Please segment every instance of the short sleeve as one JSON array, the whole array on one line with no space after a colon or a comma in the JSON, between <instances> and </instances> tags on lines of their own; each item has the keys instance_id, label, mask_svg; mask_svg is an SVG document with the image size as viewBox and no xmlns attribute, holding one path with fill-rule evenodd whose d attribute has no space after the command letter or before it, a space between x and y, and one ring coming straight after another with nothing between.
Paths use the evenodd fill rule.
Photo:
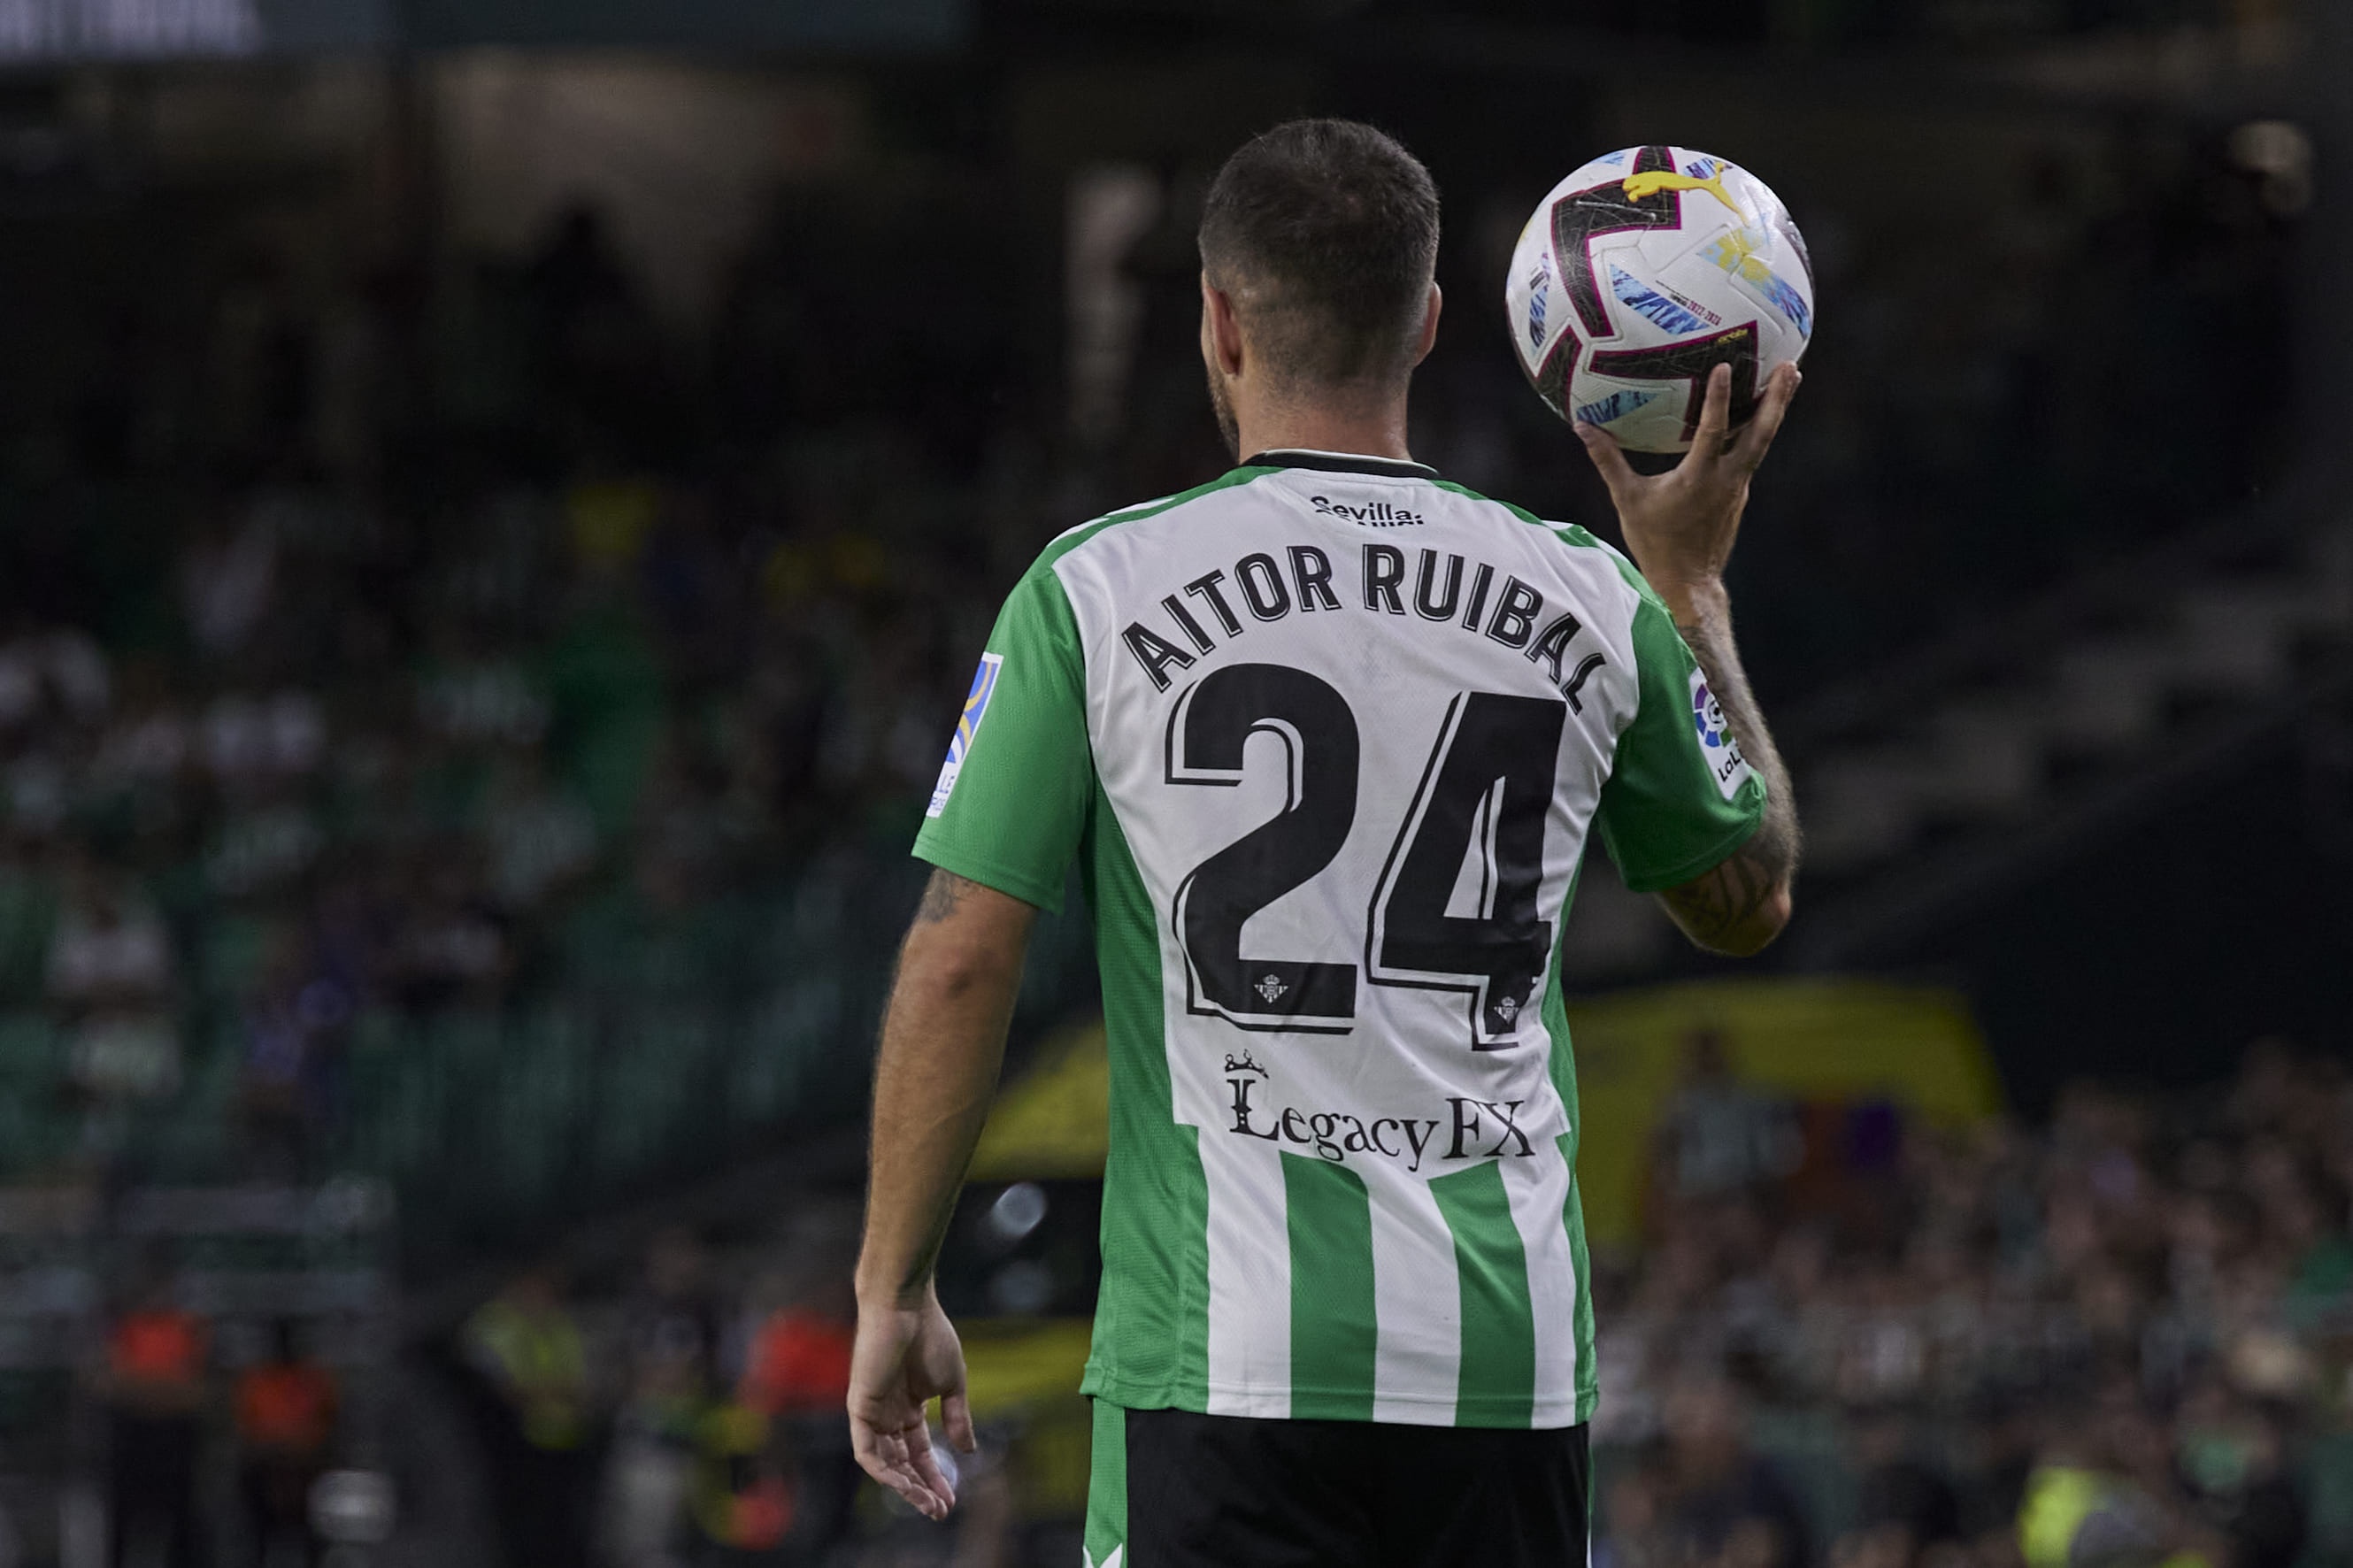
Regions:
<instances>
[{"instance_id":1,"label":"short sleeve","mask_svg":"<svg viewBox=\"0 0 2353 1568\"><path fill-rule=\"evenodd\" d=\"M913 848L916 858L1047 910L1060 910L1069 864L1077 850L1093 790L1093 767L1085 716L1084 668L1074 618L1062 584L1050 564L1041 561L1019 582L1001 610L973 679Z\"/></svg>"},{"instance_id":2,"label":"short sleeve","mask_svg":"<svg viewBox=\"0 0 2353 1568\"><path fill-rule=\"evenodd\" d=\"M1602 840L1630 889L1656 893L1691 880L1720 864L1753 834L1766 806L1766 786L1746 761L1698 663L1655 595L1630 570L1628 575L1641 595L1631 627L1639 680L1639 710L1622 734L1599 802L1599 825Z\"/></svg>"}]
</instances>

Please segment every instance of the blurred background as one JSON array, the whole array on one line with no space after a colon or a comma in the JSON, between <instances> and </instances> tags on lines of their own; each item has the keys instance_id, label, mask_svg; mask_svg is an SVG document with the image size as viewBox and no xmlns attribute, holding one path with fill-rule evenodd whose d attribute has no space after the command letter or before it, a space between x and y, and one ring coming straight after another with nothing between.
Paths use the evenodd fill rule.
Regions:
<instances>
[{"instance_id":1,"label":"blurred background","mask_svg":"<svg viewBox=\"0 0 2353 1568\"><path fill-rule=\"evenodd\" d=\"M1414 451L1470 486L1613 532L1580 451L1519 380L1497 308L1509 247L1539 195L1588 156L1652 140L1731 156L1778 187L1810 237L1822 302L1806 392L1762 479L1733 583L1749 665L1796 769L1813 844L1796 927L1766 961L1731 972L1695 956L1595 858L1567 940L1604 1363L1596 1568L2313 1568L2353 1563L2353 6L2320 0L0 0L0 1568L1076 1563L1105 1075L1084 920L1042 924L997 1108L942 1270L965 1325L987 1441L954 1528L929 1527L858 1483L840 1422L870 1043L892 951L921 880L906 851L998 596L1051 535L1223 470L1197 361L1195 220L1207 178L1244 136L1300 112L1371 118L1428 161L1446 197L1445 330L1417 384Z\"/></svg>"}]
</instances>

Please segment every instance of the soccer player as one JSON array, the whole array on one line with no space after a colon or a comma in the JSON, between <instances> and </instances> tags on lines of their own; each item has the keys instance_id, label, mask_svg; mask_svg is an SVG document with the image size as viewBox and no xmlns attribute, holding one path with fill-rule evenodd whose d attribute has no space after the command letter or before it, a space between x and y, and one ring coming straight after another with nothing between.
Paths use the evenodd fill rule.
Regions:
<instances>
[{"instance_id":1,"label":"soccer player","mask_svg":"<svg viewBox=\"0 0 2353 1568\"><path fill-rule=\"evenodd\" d=\"M1667 474L1638 477L1605 432L1581 428L1635 557L1448 481L1407 453L1407 385L1438 327L1439 198L1422 165L1373 128L1330 119L1283 124L1237 151L1213 184L1201 223L1202 349L1218 419L1241 466L1199 489L1111 514L1058 537L1011 592L987 647L914 851L937 868L904 945L881 1042L849 1415L863 1467L934 1519L955 1500L924 1416L934 1396L955 1447L973 1447L961 1347L933 1291L932 1267L991 1096L1035 910L1057 907L1074 860L1097 932L1111 1070L1101 1294L1084 1389L1096 1402L1086 1553L1093 1568L1583 1563L1587 1536L1587 1443L1596 1384L1586 1249L1573 1173L1578 1126L1558 942L1589 835L1704 948L1752 954L1786 924L1799 843L1787 778L1739 665L1722 575L1756 470L1797 387L1793 368L1770 380L1749 426L1728 433L1729 371L1712 374L1693 451Z\"/></svg>"}]
</instances>

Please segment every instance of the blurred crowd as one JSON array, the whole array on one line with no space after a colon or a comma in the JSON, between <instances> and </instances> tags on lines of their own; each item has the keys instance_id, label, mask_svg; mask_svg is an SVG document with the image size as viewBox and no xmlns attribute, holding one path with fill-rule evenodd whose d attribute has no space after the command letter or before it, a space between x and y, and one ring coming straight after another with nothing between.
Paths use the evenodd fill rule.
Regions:
<instances>
[{"instance_id":1,"label":"blurred crowd","mask_svg":"<svg viewBox=\"0 0 2353 1568\"><path fill-rule=\"evenodd\" d=\"M1595 1568L2313 1568L2353 1561L2353 1077L2345 1059L2259 1042L2224 1086L2188 1098L2076 1083L2044 1122L1924 1123L1887 1102L1794 1102L1738 1078L1721 1042L1702 1036L1661 1124L1643 1245L1596 1263L1602 1400L1595 1426ZM495 1526L512 1568L662 1568L710 1563L1005 1565L1071 1560L1087 1457L1083 1407L1067 1393L990 1404L957 1519L939 1530L860 1481L844 1447L851 1203L824 1197L801 1221L825 1246L719 1245L680 1229L656 1237L628 1277L522 1268L457 1331L450 1364L470 1398ZM1083 1312L1083 1269L1050 1226L987 1267L1068 1273L1076 1294L1041 1310ZM995 1366L1010 1318L959 1274L956 1300L998 1318L971 1353Z\"/></svg>"},{"instance_id":2,"label":"blurred crowd","mask_svg":"<svg viewBox=\"0 0 2353 1568\"><path fill-rule=\"evenodd\" d=\"M0 1173L152 1163L163 1140L140 1136L142 1108L197 1097L236 1121L227 1175L314 1172L343 1116L347 1042L370 1017L502 1014L535 999L639 993L720 997L760 984L745 905L771 902L815 852L871 841L902 853L963 682L950 670L987 631L982 537L936 479L944 448L914 440L927 400L836 267L806 280L766 252L750 258L719 361L692 389L671 374L676 350L586 210L521 266L482 268L445 311L457 368L422 364L396 311L322 321L258 261L209 304L198 384L133 398L179 365L160 323L129 323L57 424L26 431L0 482L34 524L9 531L0 617L0 1074L25 1091L0 1146ZM796 421L815 356L836 354L881 380L864 403L831 391L819 431ZM432 372L465 393L393 408L404 374ZM777 435L731 459L723 431L776 421ZM864 419L884 385L905 388L902 423ZM686 402L701 405L691 453L672 429Z\"/></svg>"},{"instance_id":3,"label":"blurred crowd","mask_svg":"<svg viewBox=\"0 0 2353 1568\"><path fill-rule=\"evenodd\" d=\"M289 1319L274 1322L260 1343L220 1345L206 1317L189 1309L164 1275L142 1284L111 1321L93 1382L106 1412L105 1535L114 1562L150 1561L167 1568L207 1568L229 1542L229 1560L266 1568L283 1563L311 1568L327 1543L319 1528L322 1502L332 1516L334 1488L320 1489L337 1456L343 1391L338 1374L305 1344L302 1326ZM232 1475L227 1508L207 1508L207 1467L215 1429L221 1429Z\"/></svg>"},{"instance_id":4,"label":"blurred crowd","mask_svg":"<svg viewBox=\"0 0 2353 1568\"><path fill-rule=\"evenodd\" d=\"M2353 1076L2344 1059L2258 1043L2230 1083L2200 1097L2164 1098L2080 1082L2063 1092L2048 1126L1912 1127L1884 1104L1803 1115L1738 1082L1704 1039L1665 1123L1647 1248L1599 1286L1603 1386L1599 1552L1611 1568L2060 1568L2093 1563L2268 1568L2344 1560L2353 1542Z\"/></svg>"},{"instance_id":5,"label":"blurred crowd","mask_svg":"<svg viewBox=\"0 0 2353 1568\"><path fill-rule=\"evenodd\" d=\"M360 1047L392 1021L499 1020L634 997L664 1024L613 1103L682 1101L705 1170L729 1152L696 1077L682 1017L842 958L824 942L878 882L858 854L902 861L998 595L1046 538L1104 508L1196 484L1223 466L1198 377L1194 224L1208 163L1120 165L1150 215L1080 276L1082 174L1043 224L1029 177L913 122L887 157L785 187L694 321L656 299L605 214L571 207L515 256L353 237L354 197L283 180L1 211L0 332L12 369L0 392L0 1178L306 1180L349 1163ZM2186 1101L2083 1086L2042 1127L1930 1128L1883 1106L1794 1110L1741 1083L1699 1044L1661 1143L1645 1249L1603 1269L1597 1568L2276 1568L2353 1553L2352 1110L2343 1063L2259 1047L2227 1090ZM1841 208L1799 168L1770 171L1811 238L1824 309L1804 405L1776 452L1736 585L1759 687L1786 707L2087 561L2217 513L2275 468L2292 389L2290 242L2309 178L2295 132L2116 112L1968 157L2000 195L1959 216ZM857 1488L839 1430L849 1317L839 1272L672 1235L628 1282L525 1270L457 1329L449 1349L510 1564L1019 1561L1008 1471L975 1474L958 1535L935 1532ZM241 1535L295 1562L318 1552L311 1489L339 1454L346 1393L293 1324L224 1352L216 1326L159 1287L117 1312L90 1379L111 1426L117 1538L173 1563L199 1552L191 1489L206 1421L231 1410ZM1416 451L1471 486L1607 528L1578 453L1519 381L1488 312L1513 236L1561 163L1557 142L1398 124L1448 191L1448 325L1418 394ZM592 1189L580 1163L466 1168L459 1123L504 1157L527 1144L521 1099L460 1089L406 1100L412 1166L495 1184L526 1204ZM574 1034L531 1035L547 1125L589 1120ZM846 1005L794 1019L830 1048L870 1024ZM772 909L846 854L852 869L786 922ZM693 1048L731 1068L753 1053L731 1036ZM521 1029L465 1047L510 1067ZM618 1164L637 1148L627 1132L580 1155ZM1944 189L1934 169L1875 184Z\"/></svg>"},{"instance_id":6,"label":"blurred crowd","mask_svg":"<svg viewBox=\"0 0 2353 1568\"><path fill-rule=\"evenodd\" d=\"M645 1251L638 1277L582 1291L555 1266L527 1268L469 1317L456 1335L452 1367L470 1410L489 1521L507 1568L690 1568L729 1563L816 1563L876 1531L858 1517L860 1477L849 1451L845 1415L854 1311L839 1243L815 1268L807 1254L756 1247L714 1248L683 1228L661 1233ZM869 1495L864 1513L883 1512Z\"/></svg>"},{"instance_id":7,"label":"blurred crowd","mask_svg":"<svg viewBox=\"0 0 2353 1568\"><path fill-rule=\"evenodd\" d=\"M511 1016L542 1000L747 994L774 965L744 937L813 857L845 846L901 854L999 594L1048 536L1102 508L1196 483L1222 465L1198 380L1194 222L1207 164L1129 169L1151 218L1060 282L1037 263L1008 172L937 156L784 188L694 324L663 309L594 207L562 212L526 254L494 258L353 247L329 208L290 222L290 197L176 207L19 258L0 325L27 374L0 394L0 500L19 521L0 539L0 1176L68 1169L181 1177L315 1173L334 1159L350 1107L350 1042L387 1018ZM1918 246L1888 216L1806 202L1825 305L1818 380L1758 501L1775 543L1738 563L1757 673L1785 704L2091 553L2227 501L2262 465L2281 381L2221 409L2180 391L2189 365L2281 334L2282 259L2295 196L2231 139L2190 127L2121 122L2091 145L2026 158L2008 203L1955 245ZM1485 332L1451 331L1425 372L1416 449L1472 485L1599 521L1579 458ZM1433 133L1425 149L1450 191L1450 293L1484 298L1532 195ZM940 300L941 234L954 235L953 309ZM1071 186L1071 233L1086 229L1085 178ZM2096 282L2100 310L2065 307Z\"/></svg>"}]
</instances>

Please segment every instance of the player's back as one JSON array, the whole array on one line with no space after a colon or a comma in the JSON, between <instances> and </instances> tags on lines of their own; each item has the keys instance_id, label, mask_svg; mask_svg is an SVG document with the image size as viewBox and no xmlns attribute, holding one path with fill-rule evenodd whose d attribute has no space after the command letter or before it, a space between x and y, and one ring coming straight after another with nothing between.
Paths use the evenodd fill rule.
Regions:
<instances>
[{"instance_id":1,"label":"player's back","mask_svg":"<svg viewBox=\"0 0 2353 1568\"><path fill-rule=\"evenodd\" d=\"M1188 494L1112 516L1059 539L1008 603L918 852L1037 902L1060 890L1006 881L1080 840L1101 949L1113 1074L1103 1290L1088 1390L1124 1406L1481 1426L1563 1426L1589 1414L1593 1386L1582 1231L1571 1182L1577 1121L1558 979L1558 939L1588 834L1601 831L1632 887L1664 888L1713 865L1752 827L1762 799L1664 611L1615 552L1399 462L1279 452ZM1024 811L985 797L1018 777ZM1047 752L1080 752L1076 767L1040 766Z\"/></svg>"}]
</instances>

